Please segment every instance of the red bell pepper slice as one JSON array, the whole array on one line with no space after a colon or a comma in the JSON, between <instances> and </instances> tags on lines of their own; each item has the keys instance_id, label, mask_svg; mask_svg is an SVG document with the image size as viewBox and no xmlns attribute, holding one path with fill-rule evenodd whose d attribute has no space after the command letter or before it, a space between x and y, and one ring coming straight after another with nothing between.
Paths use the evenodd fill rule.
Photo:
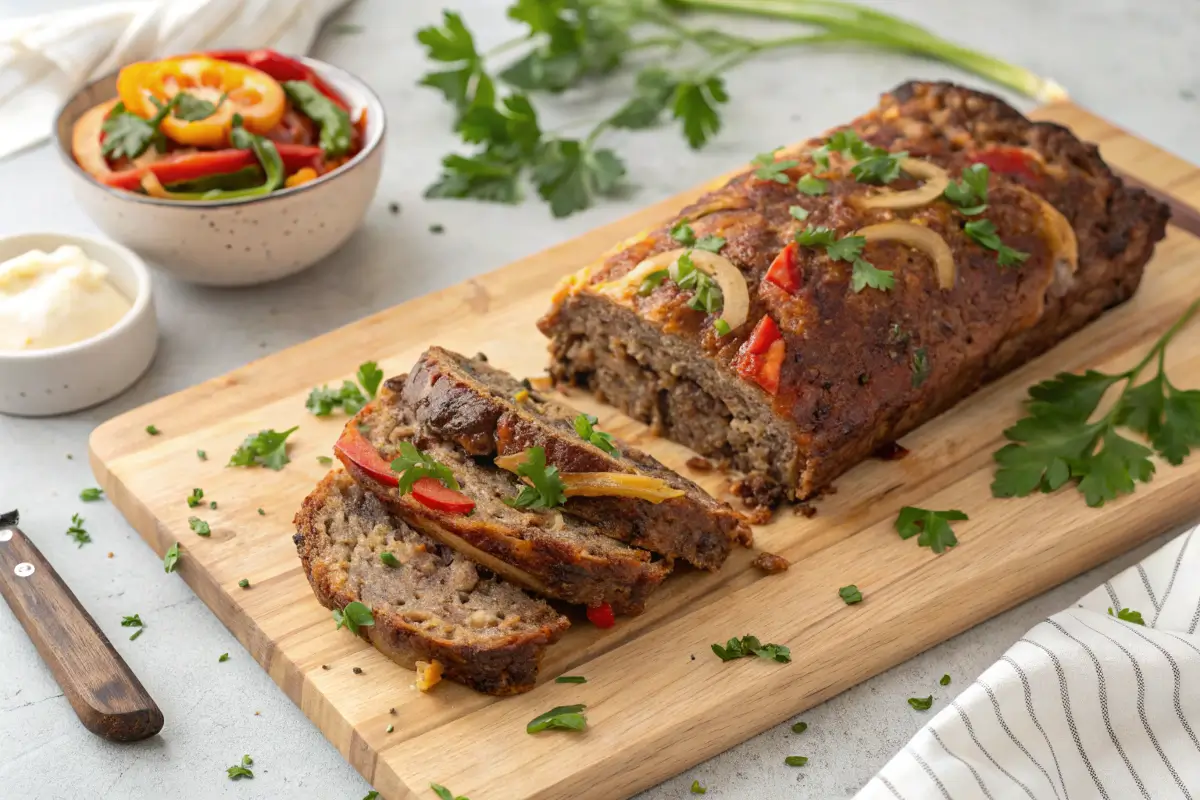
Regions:
<instances>
[{"instance_id":1,"label":"red bell pepper slice","mask_svg":"<svg viewBox=\"0 0 1200 800\"><path fill-rule=\"evenodd\" d=\"M338 92L331 87L304 63L269 49L253 50L246 54L246 63L280 81L294 80L307 82L341 108L348 111L348 105Z\"/></svg>"},{"instance_id":2,"label":"red bell pepper slice","mask_svg":"<svg viewBox=\"0 0 1200 800\"><path fill-rule=\"evenodd\" d=\"M608 603L604 603L598 606L592 606L588 607L586 613L587 617L596 627L604 629L612 628L615 624L615 615L611 605Z\"/></svg>"},{"instance_id":3,"label":"red bell pepper slice","mask_svg":"<svg viewBox=\"0 0 1200 800\"><path fill-rule=\"evenodd\" d=\"M1021 148L1010 146L995 146L971 155L971 162L985 164L993 173L1022 177L1034 182L1039 182L1041 177L1039 168L1035 166L1036 160Z\"/></svg>"},{"instance_id":4,"label":"red bell pepper slice","mask_svg":"<svg viewBox=\"0 0 1200 800\"><path fill-rule=\"evenodd\" d=\"M352 464L358 467L377 481L387 486L398 487L399 477L391 468L390 464L380 455L378 451L363 435L355 424L348 424L334 447L335 455L349 468Z\"/></svg>"},{"instance_id":5,"label":"red bell pepper slice","mask_svg":"<svg viewBox=\"0 0 1200 800\"><path fill-rule=\"evenodd\" d=\"M433 477L423 477L413 483L412 492L414 499L431 509L457 514L466 514L475 508L475 502L462 493L449 488Z\"/></svg>"},{"instance_id":6,"label":"red bell pepper slice","mask_svg":"<svg viewBox=\"0 0 1200 800\"><path fill-rule=\"evenodd\" d=\"M772 394L777 393L782 365L786 352L786 346L778 326L770 316L764 316L756 326L749 339L743 344L733 362L733 366L740 376L744 379L753 381Z\"/></svg>"},{"instance_id":7,"label":"red bell pepper slice","mask_svg":"<svg viewBox=\"0 0 1200 800\"><path fill-rule=\"evenodd\" d=\"M766 273L765 279L793 296L800 287L800 279L797 262L798 244L794 241L787 244L783 250L779 252Z\"/></svg>"},{"instance_id":8,"label":"red bell pepper slice","mask_svg":"<svg viewBox=\"0 0 1200 800\"><path fill-rule=\"evenodd\" d=\"M770 346L759 367L758 372L754 379L764 390L773 395L777 393L779 387L781 370L786 352L786 343L781 339L773 342Z\"/></svg>"},{"instance_id":9,"label":"red bell pepper slice","mask_svg":"<svg viewBox=\"0 0 1200 800\"><path fill-rule=\"evenodd\" d=\"M743 348L750 354L759 355L764 354L774 342L781 339L782 335L776 323L769 315L765 315L756 326Z\"/></svg>"},{"instance_id":10,"label":"red bell pepper slice","mask_svg":"<svg viewBox=\"0 0 1200 800\"><path fill-rule=\"evenodd\" d=\"M148 165L112 173L102 179L107 186L132 191L138 190L143 176L150 171L165 185L214 175L233 172L258 163L255 155L251 150L225 149L214 151L203 151L168 157ZM275 144L289 174L308 165L320 170L322 155L320 147L314 146Z\"/></svg>"}]
</instances>

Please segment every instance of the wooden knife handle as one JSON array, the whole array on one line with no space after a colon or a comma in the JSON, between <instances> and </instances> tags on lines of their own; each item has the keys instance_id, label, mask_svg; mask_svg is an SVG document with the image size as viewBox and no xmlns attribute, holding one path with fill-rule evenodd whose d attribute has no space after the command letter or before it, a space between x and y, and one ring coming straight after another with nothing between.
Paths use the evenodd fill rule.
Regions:
<instances>
[{"instance_id":1,"label":"wooden knife handle","mask_svg":"<svg viewBox=\"0 0 1200 800\"><path fill-rule=\"evenodd\" d=\"M0 592L28 634L85 727L103 738L114 741L137 741L157 734L165 724L162 713L131 670L74 595L38 550L10 517L0 520Z\"/></svg>"}]
</instances>

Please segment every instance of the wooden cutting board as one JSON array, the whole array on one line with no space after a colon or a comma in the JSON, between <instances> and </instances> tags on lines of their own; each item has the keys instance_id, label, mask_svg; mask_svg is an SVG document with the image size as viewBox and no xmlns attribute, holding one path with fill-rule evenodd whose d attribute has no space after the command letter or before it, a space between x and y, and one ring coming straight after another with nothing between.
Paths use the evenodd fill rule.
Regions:
<instances>
[{"instance_id":1,"label":"wooden cutting board","mask_svg":"<svg viewBox=\"0 0 1200 800\"><path fill-rule=\"evenodd\" d=\"M310 387L349 378L362 360L378 359L389 375L405 371L430 343L472 353L484 349L496 364L518 375L539 375L546 362L545 342L533 326L558 278L690 201L699 188L506 268L381 313L116 418L96 430L90 440L93 469L107 494L158 554L180 541L179 573L353 765L387 798L432 797L431 781L471 798L616 798L649 787L1200 513L1200 457L1175 468L1162 464L1153 482L1103 509L1090 509L1075 490L1023 499L991 498L992 453L1002 442L1001 431L1017 418L1026 387L1061 370L1124 368L1136 360L1200 292L1200 241L1174 228L1160 247L1135 298L1018 372L984 389L903 440L911 452L903 461L869 461L841 478L811 520L784 508L773 524L755 529L757 546L792 560L790 572L768 577L750 566L751 552L736 553L718 575L678 572L652 597L646 613L603 632L581 619L547 655L541 687L518 698L496 700L446 682L427 695L412 689L414 676L342 629L313 598L291 542L293 512L326 469L316 458L330 453L344 419L310 417L303 404ZM1057 105L1036 115L1071 126L1081 138L1099 143L1106 159L1143 181L1200 206L1200 170L1071 105ZM971 521L955 524L961 544L940 557L897 536L892 526L900 506L964 509ZM603 428L631 440L718 494L722 480L686 469L687 452L576 392L568 400L600 416ZM247 433L294 426L289 465L280 472L223 467ZM746 633L790 646L795 660L787 666L755 659L721 663L709 646ZM1200 387L1200 323L1182 333L1170 350L1169 369L1177 386ZM525 723L555 705L587 704L587 733L525 734ZM185 498L195 486L220 503L217 510L187 508ZM856 583L867 600L848 607L838 597L839 586ZM210 522L212 538L200 538L188 529L192 514ZM586 685L557 685L552 678L565 673L587 676Z\"/></svg>"}]
</instances>

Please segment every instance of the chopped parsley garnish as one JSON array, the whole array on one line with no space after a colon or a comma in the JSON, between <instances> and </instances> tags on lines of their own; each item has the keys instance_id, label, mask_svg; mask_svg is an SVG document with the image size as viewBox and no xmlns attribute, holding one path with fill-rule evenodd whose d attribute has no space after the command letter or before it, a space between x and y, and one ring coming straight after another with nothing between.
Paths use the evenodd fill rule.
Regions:
<instances>
[{"instance_id":1,"label":"chopped parsley garnish","mask_svg":"<svg viewBox=\"0 0 1200 800\"><path fill-rule=\"evenodd\" d=\"M565 675L563 676L558 676L555 680L556 683L563 684L583 684L588 682L584 676L573 676Z\"/></svg>"},{"instance_id":2,"label":"chopped parsley garnish","mask_svg":"<svg viewBox=\"0 0 1200 800\"><path fill-rule=\"evenodd\" d=\"M829 155L833 153L837 153L856 162L851 169L852 176L861 183L886 184L898 178L901 172L900 162L908 156L907 152L889 153L886 149L869 145L862 140L855 131L847 129L836 132L820 147L813 151L812 156L814 163L827 171L830 167Z\"/></svg>"},{"instance_id":3,"label":"chopped parsley garnish","mask_svg":"<svg viewBox=\"0 0 1200 800\"><path fill-rule=\"evenodd\" d=\"M399 474L398 490L401 495L410 493L415 482L422 478L433 478L452 490L458 491L460 487L450 468L415 447L411 442L403 441L399 443L400 455L391 462L391 469Z\"/></svg>"},{"instance_id":4,"label":"chopped parsley garnish","mask_svg":"<svg viewBox=\"0 0 1200 800\"><path fill-rule=\"evenodd\" d=\"M517 468L517 475L527 479L533 485L523 485L517 497L505 502L516 508L529 508L533 509L552 508L563 504L566 498L564 494L565 488L557 467L546 465L545 452L542 447L531 447L526 450L526 459Z\"/></svg>"},{"instance_id":5,"label":"chopped parsley garnish","mask_svg":"<svg viewBox=\"0 0 1200 800\"><path fill-rule=\"evenodd\" d=\"M838 239L835 232L827 227L810 225L797 233L795 239L798 245L823 249L831 259L849 262L853 265L851 280L852 289L857 293L868 287L886 291L892 288L895 282L892 271L878 269L860 256L866 241L862 236L848 236Z\"/></svg>"},{"instance_id":6,"label":"chopped parsley garnish","mask_svg":"<svg viewBox=\"0 0 1200 800\"><path fill-rule=\"evenodd\" d=\"M335 630L340 629L344 626L357 635L361 627L372 627L375 623L371 609L359 601L353 601L341 609L334 609L331 614L337 624Z\"/></svg>"},{"instance_id":7,"label":"chopped parsley garnish","mask_svg":"<svg viewBox=\"0 0 1200 800\"><path fill-rule=\"evenodd\" d=\"M389 734L394 732L394 724L390 724L386 727L385 732Z\"/></svg>"},{"instance_id":8,"label":"chopped parsley garnish","mask_svg":"<svg viewBox=\"0 0 1200 800\"><path fill-rule=\"evenodd\" d=\"M197 517L188 517L188 522L191 529L198 535L203 537L207 537L211 535L211 528L207 522Z\"/></svg>"},{"instance_id":9,"label":"chopped parsley garnish","mask_svg":"<svg viewBox=\"0 0 1200 800\"><path fill-rule=\"evenodd\" d=\"M66 530L67 535L72 537L78 547L82 548L83 545L92 541L90 534L83 528L85 521L79 514L73 514L71 520L71 526Z\"/></svg>"},{"instance_id":10,"label":"chopped parsley garnish","mask_svg":"<svg viewBox=\"0 0 1200 800\"><path fill-rule=\"evenodd\" d=\"M918 698L914 697L907 700L908 704L915 710L923 711L928 710L932 707L933 701L932 695L925 698Z\"/></svg>"},{"instance_id":11,"label":"chopped parsley garnish","mask_svg":"<svg viewBox=\"0 0 1200 800\"><path fill-rule=\"evenodd\" d=\"M256 434L249 434L229 460L228 466L247 466L260 465L278 471L290 461L286 452L286 439L299 428L296 426L280 433L272 429L263 430Z\"/></svg>"},{"instance_id":12,"label":"chopped parsley garnish","mask_svg":"<svg viewBox=\"0 0 1200 800\"><path fill-rule=\"evenodd\" d=\"M210 509L215 510L219 507L218 506L217 501L213 500L214 501L210 501L209 505Z\"/></svg>"},{"instance_id":13,"label":"chopped parsley garnish","mask_svg":"<svg viewBox=\"0 0 1200 800\"><path fill-rule=\"evenodd\" d=\"M393 568L397 568L401 566L401 562L399 560L393 553L386 551L380 553L380 562L386 566Z\"/></svg>"},{"instance_id":14,"label":"chopped parsley garnish","mask_svg":"<svg viewBox=\"0 0 1200 800\"><path fill-rule=\"evenodd\" d=\"M144 624L140 617L140 614L136 614L132 615L124 616L123 617L120 623L122 627L143 627Z\"/></svg>"},{"instance_id":15,"label":"chopped parsley garnish","mask_svg":"<svg viewBox=\"0 0 1200 800\"><path fill-rule=\"evenodd\" d=\"M716 331L718 336L722 337L729 334L731 332L731 328L727 322L721 318L714 321L713 326Z\"/></svg>"},{"instance_id":16,"label":"chopped parsley garnish","mask_svg":"<svg viewBox=\"0 0 1200 800\"><path fill-rule=\"evenodd\" d=\"M754 159L752 163L757 166L754 172L755 177L761 180L771 181L786 185L791 180L786 171L799 166L799 161L792 159L777 161L774 154L783 148L777 148L769 152L758 154Z\"/></svg>"},{"instance_id":17,"label":"chopped parsley garnish","mask_svg":"<svg viewBox=\"0 0 1200 800\"><path fill-rule=\"evenodd\" d=\"M197 456L199 460L203 461L207 461L207 454L205 450L200 449L196 451Z\"/></svg>"},{"instance_id":18,"label":"chopped parsley garnish","mask_svg":"<svg viewBox=\"0 0 1200 800\"><path fill-rule=\"evenodd\" d=\"M985 164L977 163L965 167L962 172L962 179L957 182L951 181L943 193L946 200L957 207L962 214L968 216L980 214L987 208L988 196L989 169Z\"/></svg>"},{"instance_id":19,"label":"chopped parsley garnish","mask_svg":"<svg viewBox=\"0 0 1200 800\"><path fill-rule=\"evenodd\" d=\"M101 147L103 155L114 160L125 158L134 159L142 155L152 145L160 152L166 152L166 140L160 129L161 123L180 101L180 94L176 96L164 104L152 98L158 107L158 111L153 118L148 120L128 111L124 103L118 102L104 118L101 129L105 137Z\"/></svg>"},{"instance_id":20,"label":"chopped parsley garnish","mask_svg":"<svg viewBox=\"0 0 1200 800\"><path fill-rule=\"evenodd\" d=\"M840 598L848 605L856 604L862 602L863 596L861 592L856 585L851 584L840 588L838 593Z\"/></svg>"},{"instance_id":21,"label":"chopped parsley garnish","mask_svg":"<svg viewBox=\"0 0 1200 800\"><path fill-rule=\"evenodd\" d=\"M158 436L161 432L155 425L151 424L147 425L145 429L146 433L152 436Z\"/></svg>"},{"instance_id":22,"label":"chopped parsley garnish","mask_svg":"<svg viewBox=\"0 0 1200 800\"><path fill-rule=\"evenodd\" d=\"M332 389L326 385L312 389L305 403L306 408L315 416L329 416L335 408L341 408L349 415L357 414L370 399L374 399L383 377L383 372L373 360L361 364L356 372L357 383L345 380L340 388Z\"/></svg>"},{"instance_id":23,"label":"chopped parsley garnish","mask_svg":"<svg viewBox=\"0 0 1200 800\"><path fill-rule=\"evenodd\" d=\"M787 756L784 760L785 764L789 766L798 767L806 765L809 761L808 757L798 756Z\"/></svg>"},{"instance_id":24,"label":"chopped parsley garnish","mask_svg":"<svg viewBox=\"0 0 1200 800\"><path fill-rule=\"evenodd\" d=\"M1141 613L1127 608L1121 608L1114 614L1113 608L1109 607L1107 613L1111 616L1115 616L1120 620L1144 626L1145 623Z\"/></svg>"},{"instance_id":25,"label":"chopped parsley garnish","mask_svg":"<svg viewBox=\"0 0 1200 800\"><path fill-rule=\"evenodd\" d=\"M810 174L806 174L796 181L796 189L803 194L810 196L820 196L826 194L828 190L828 185L826 181L817 178Z\"/></svg>"},{"instance_id":26,"label":"chopped parsley garnish","mask_svg":"<svg viewBox=\"0 0 1200 800\"><path fill-rule=\"evenodd\" d=\"M901 538L906 540L917 535L919 546L930 547L932 551L939 554L959 543L950 525L951 522L969 520L968 514L956 509L941 511L930 510L911 506L906 506L901 508L894 525Z\"/></svg>"},{"instance_id":27,"label":"chopped parsley garnish","mask_svg":"<svg viewBox=\"0 0 1200 800\"><path fill-rule=\"evenodd\" d=\"M910 364L910 368L912 375L912 384L913 388L918 388L925 382L929 375L930 371L930 366L926 349L922 347L915 350L912 354Z\"/></svg>"},{"instance_id":28,"label":"chopped parsley garnish","mask_svg":"<svg viewBox=\"0 0 1200 800\"><path fill-rule=\"evenodd\" d=\"M193 488L192 493L185 499L189 508L194 508L200 505L204 496L204 492L202 488Z\"/></svg>"},{"instance_id":29,"label":"chopped parsley garnish","mask_svg":"<svg viewBox=\"0 0 1200 800\"><path fill-rule=\"evenodd\" d=\"M1200 307L1197 299L1135 367L1121 373L1107 374L1089 370L1082 375L1061 373L1030 388L1024 417L1003 433L1011 442L992 454L998 465L991 491L995 497L1027 496L1035 491L1053 492L1074 479L1089 506L1097 507L1135 489L1136 483L1150 481L1156 467L1150 459L1155 452L1170 464L1179 465L1200 442L1200 390L1181 390L1172 384L1165 372L1164 353L1170 342ZM1095 412L1106 392L1118 384L1124 385L1110 409L1097 417ZM1147 438L1150 447L1118 433L1124 427ZM1135 383L1142 371L1152 364L1157 368L1153 377L1140 384Z\"/></svg>"},{"instance_id":30,"label":"chopped parsley garnish","mask_svg":"<svg viewBox=\"0 0 1200 800\"><path fill-rule=\"evenodd\" d=\"M263 516L265 516L265 511L261 507L257 509L257 511L258 515Z\"/></svg>"},{"instance_id":31,"label":"chopped parsley garnish","mask_svg":"<svg viewBox=\"0 0 1200 800\"><path fill-rule=\"evenodd\" d=\"M452 792L445 787L438 784L430 784L430 786L440 800L470 800L464 796L454 796ZM378 792L372 792L375 797L369 796L362 799L364 800L375 800L378 796Z\"/></svg>"},{"instance_id":32,"label":"chopped parsley garnish","mask_svg":"<svg viewBox=\"0 0 1200 800\"><path fill-rule=\"evenodd\" d=\"M1001 241L992 222L986 219L968 221L963 227L964 232L972 239L983 247L997 252L997 259L1000 266L1009 267L1018 266L1028 258L1029 254L1009 247Z\"/></svg>"},{"instance_id":33,"label":"chopped parsley garnish","mask_svg":"<svg viewBox=\"0 0 1200 800\"><path fill-rule=\"evenodd\" d=\"M792 732L798 734L804 733L807 730L808 726L806 722L801 721L792 725L791 728Z\"/></svg>"},{"instance_id":34,"label":"chopped parsley garnish","mask_svg":"<svg viewBox=\"0 0 1200 800\"><path fill-rule=\"evenodd\" d=\"M331 465L333 463L333 459L330 456L320 455L316 457L317 462L322 465L327 466Z\"/></svg>"},{"instance_id":35,"label":"chopped parsley garnish","mask_svg":"<svg viewBox=\"0 0 1200 800\"><path fill-rule=\"evenodd\" d=\"M696 240L694 247L696 249L713 253L718 253L728 241L723 237L716 235L706 235Z\"/></svg>"},{"instance_id":36,"label":"chopped parsley garnish","mask_svg":"<svg viewBox=\"0 0 1200 800\"><path fill-rule=\"evenodd\" d=\"M581 731L585 729L587 722L585 714L586 705L582 704L556 707L536 717L527 724L527 733L531 734L554 729Z\"/></svg>"},{"instance_id":37,"label":"chopped parsley garnish","mask_svg":"<svg viewBox=\"0 0 1200 800\"><path fill-rule=\"evenodd\" d=\"M379 796L379 792L371 789L365 797L361 800L378 800ZM435 783L430 785L435 789L440 788ZM452 797L451 800L455 800Z\"/></svg>"},{"instance_id":38,"label":"chopped parsley garnish","mask_svg":"<svg viewBox=\"0 0 1200 800\"><path fill-rule=\"evenodd\" d=\"M177 541L168 549L164 556L163 563L165 572L170 573L175 571L180 557L179 544Z\"/></svg>"},{"instance_id":39,"label":"chopped parsley garnish","mask_svg":"<svg viewBox=\"0 0 1200 800\"><path fill-rule=\"evenodd\" d=\"M671 279L681 290L690 290L694 293L687 303L688 308L709 313L718 313L722 310L724 299L720 287L712 277L697 268L690 257L690 253L684 253L667 269Z\"/></svg>"},{"instance_id":40,"label":"chopped parsley garnish","mask_svg":"<svg viewBox=\"0 0 1200 800\"><path fill-rule=\"evenodd\" d=\"M794 205L789 207L789 214L795 219L801 221L806 221L810 214L810 212L801 206Z\"/></svg>"},{"instance_id":41,"label":"chopped parsley garnish","mask_svg":"<svg viewBox=\"0 0 1200 800\"><path fill-rule=\"evenodd\" d=\"M249 580L245 578L238 580L238 586L243 589L248 589L251 585Z\"/></svg>"},{"instance_id":42,"label":"chopped parsley garnish","mask_svg":"<svg viewBox=\"0 0 1200 800\"><path fill-rule=\"evenodd\" d=\"M621 454L614 444L612 435L595 429L594 426L598 423L598 418L592 415L581 413L574 420L574 428L578 435L584 440L606 452L619 458Z\"/></svg>"},{"instance_id":43,"label":"chopped parsley garnish","mask_svg":"<svg viewBox=\"0 0 1200 800\"><path fill-rule=\"evenodd\" d=\"M944 674L939 681L940 686L947 686L951 684L951 676L948 674Z\"/></svg>"},{"instance_id":44,"label":"chopped parsley garnish","mask_svg":"<svg viewBox=\"0 0 1200 800\"><path fill-rule=\"evenodd\" d=\"M132 634L129 638L130 642L131 641L135 640L141 636L145 629L144 628L140 628Z\"/></svg>"},{"instance_id":45,"label":"chopped parsley garnish","mask_svg":"<svg viewBox=\"0 0 1200 800\"><path fill-rule=\"evenodd\" d=\"M652 272L645 277L639 287L638 291L638 295L644 297L649 295L656 289L670 276L666 269L660 269Z\"/></svg>"},{"instance_id":46,"label":"chopped parsley garnish","mask_svg":"<svg viewBox=\"0 0 1200 800\"><path fill-rule=\"evenodd\" d=\"M712 651L724 662L753 656L782 663L791 662L790 649L786 646L775 644L762 644L757 637L745 635L739 639L735 637L730 639L724 647L717 644L711 644Z\"/></svg>"},{"instance_id":47,"label":"chopped parsley garnish","mask_svg":"<svg viewBox=\"0 0 1200 800\"><path fill-rule=\"evenodd\" d=\"M693 246L696 240L694 231L691 227L688 219L684 218L671 227L669 234L676 242L686 247Z\"/></svg>"},{"instance_id":48,"label":"chopped parsley garnish","mask_svg":"<svg viewBox=\"0 0 1200 800\"><path fill-rule=\"evenodd\" d=\"M229 660L229 653L224 653L219 656L218 661L219 663L223 663Z\"/></svg>"},{"instance_id":49,"label":"chopped parsley garnish","mask_svg":"<svg viewBox=\"0 0 1200 800\"><path fill-rule=\"evenodd\" d=\"M104 491L99 488L90 487L81 490L79 497L82 502L93 502L101 500L104 493Z\"/></svg>"},{"instance_id":50,"label":"chopped parsley garnish","mask_svg":"<svg viewBox=\"0 0 1200 800\"><path fill-rule=\"evenodd\" d=\"M244 778L253 778L255 773L249 768L253 763L253 759L248 755L244 755L241 764L227 767L227 777L233 780Z\"/></svg>"},{"instance_id":51,"label":"chopped parsley garnish","mask_svg":"<svg viewBox=\"0 0 1200 800\"><path fill-rule=\"evenodd\" d=\"M690 793L700 795L706 794L707 790L705 787L700 784L698 780L694 780L690 788Z\"/></svg>"},{"instance_id":52,"label":"chopped parsley garnish","mask_svg":"<svg viewBox=\"0 0 1200 800\"><path fill-rule=\"evenodd\" d=\"M226 100L223 94L217 104L185 92L178 92L174 97L176 104L171 116L187 121L198 121L206 119L216 113L218 106Z\"/></svg>"},{"instance_id":53,"label":"chopped parsley garnish","mask_svg":"<svg viewBox=\"0 0 1200 800\"><path fill-rule=\"evenodd\" d=\"M356 373L357 379L367 395L372 399L376 397L379 386L383 378L383 372L375 361L368 361L361 364Z\"/></svg>"}]
</instances>

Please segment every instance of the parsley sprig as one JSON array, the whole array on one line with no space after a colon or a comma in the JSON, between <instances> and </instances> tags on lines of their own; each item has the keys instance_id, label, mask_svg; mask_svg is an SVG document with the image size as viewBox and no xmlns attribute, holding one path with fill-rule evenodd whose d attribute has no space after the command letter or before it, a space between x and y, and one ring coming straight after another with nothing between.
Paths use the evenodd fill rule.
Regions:
<instances>
[{"instance_id":1,"label":"parsley sprig","mask_svg":"<svg viewBox=\"0 0 1200 800\"><path fill-rule=\"evenodd\" d=\"M1135 489L1137 482L1149 482L1156 469L1150 457L1156 453L1172 465L1179 465L1200 442L1200 390L1182 390L1172 384L1165 372L1165 352L1170 343L1200 308L1198 299L1157 341L1143 359L1127 371L1111 374L1090 370L1081 375L1061 373L1030 388L1026 407L1027 415L1003 433L1011 442L992 454L998 465L992 487L994 497L1024 497L1036 491L1051 492L1074 480L1089 506L1097 507ZM1108 390L1121 384L1120 394L1108 411L1096 416L1101 399ZM1123 428L1145 437L1149 447L1118 432ZM1138 385L1138 377L1153 363L1156 373L1148 380Z\"/></svg>"},{"instance_id":2,"label":"parsley sprig","mask_svg":"<svg viewBox=\"0 0 1200 800\"><path fill-rule=\"evenodd\" d=\"M154 117L145 119L128 111L124 103L118 102L110 111L102 123L101 129L104 134L104 140L101 149L104 156L111 159L127 158L132 159L139 157L152 145L161 153L166 151L166 138L160 129L162 122L181 101L184 93L178 93L164 105L155 100L158 110Z\"/></svg>"},{"instance_id":3,"label":"parsley sprig","mask_svg":"<svg viewBox=\"0 0 1200 800\"><path fill-rule=\"evenodd\" d=\"M947 548L956 546L958 542L949 522L969 520L968 514L956 509L939 511L910 506L906 506L901 508L894 525L901 538L908 539L917 536L919 546L928 547L935 553L942 554Z\"/></svg>"},{"instance_id":4,"label":"parsley sprig","mask_svg":"<svg viewBox=\"0 0 1200 800\"><path fill-rule=\"evenodd\" d=\"M399 474L398 490L401 495L410 493L415 482L422 478L434 478L448 488L458 491L460 487L451 469L419 449L410 442L402 441L399 445L400 455L391 462L391 469Z\"/></svg>"},{"instance_id":5,"label":"parsley sprig","mask_svg":"<svg viewBox=\"0 0 1200 800\"><path fill-rule=\"evenodd\" d=\"M72 515L71 523L66 533L73 539L79 548L92 541L90 535L84 527L85 519L76 513Z\"/></svg>"},{"instance_id":6,"label":"parsley sprig","mask_svg":"<svg viewBox=\"0 0 1200 800\"><path fill-rule=\"evenodd\" d=\"M952 181L943 192L943 197L952 204L965 216L971 216L979 214L986 210L988 201L988 185L990 173L989 169L985 164L977 163L964 167L960 181Z\"/></svg>"},{"instance_id":7,"label":"parsley sprig","mask_svg":"<svg viewBox=\"0 0 1200 800\"><path fill-rule=\"evenodd\" d=\"M504 501L515 508L543 509L557 507L565 502L565 486L559 474L557 467L547 466L544 448L535 446L525 450L526 458L517 468L518 476L527 479L530 485L523 485L517 497Z\"/></svg>"},{"instance_id":8,"label":"parsley sprig","mask_svg":"<svg viewBox=\"0 0 1200 800\"><path fill-rule=\"evenodd\" d=\"M336 630L346 627L353 633L357 635L362 627L374 626L375 622L370 608L359 601L352 601L342 609L334 609L331 614L336 623Z\"/></svg>"},{"instance_id":9,"label":"parsley sprig","mask_svg":"<svg viewBox=\"0 0 1200 800\"><path fill-rule=\"evenodd\" d=\"M306 408L315 416L329 416L335 408L341 408L349 415L357 414L368 401L375 398L384 373L373 360L360 365L356 374L357 382L346 380L339 389L331 389L327 384L312 389L306 401Z\"/></svg>"},{"instance_id":10,"label":"parsley sprig","mask_svg":"<svg viewBox=\"0 0 1200 800\"><path fill-rule=\"evenodd\" d=\"M754 172L755 177L761 180L770 181L786 185L792 181L786 171L799 166L799 161L794 159L776 160L775 154L780 148L775 150L757 155L752 162L757 167Z\"/></svg>"},{"instance_id":11,"label":"parsley sprig","mask_svg":"<svg viewBox=\"0 0 1200 800\"><path fill-rule=\"evenodd\" d=\"M615 445L611 434L597 430L594 426L598 423L598 418L592 415L581 413L574 420L574 427L576 432L581 438L606 452L619 458L621 454Z\"/></svg>"},{"instance_id":12,"label":"parsley sprig","mask_svg":"<svg viewBox=\"0 0 1200 800\"><path fill-rule=\"evenodd\" d=\"M1002 242L993 223L985 218L967 222L963 227L964 232L977 243L986 248L996 252L998 263L1003 267L1016 267L1028 259L1029 254L1009 247Z\"/></svg>"},{"instance_id":13,"label":"parsley sprig","mask_svg":"<svg viewBox=\"0 0 1200 800\"><path fill-rule=\"evenodd\" d=\"M787 646L775 644L762 644L758 638L747 634L740 638L734 637L728 640L724 647L718 644L711 644L712 651L724 662L753 656L782 663L791 662L790 650Z\"/></svg>"},{"instance_id":14,"label":"parsley sprig","mask_svg":"<svg viewBox=\"0 0 1200 800\"><path fill-rule=\"evenodd\" d=\"M695 263L691 257L691 251L683 253L669 268L653 271L643 279L638 291L639 296L648 296L669 278L680 290L693 292L686 304L690 309L718 315L724 308L724 295L719 285L713 277L696 267Z\"/></svg>"},{"instance_id":15,"label":"parsley sprig","mask_svg":"<svg viewBox=\"0 0 1200 800\"><path fill-rule=\"evenodd\" d=\"M808 225L796 234L795 239L798 245L823 249L831 259L852 263L851 287L857 293L868 287L886 291L895 285L892 271L877 268L860 256L867 239L861 236L846 236L839 239L834 231L828 227Z\"/></svg>"},{"instance_id":16,"label":"parsley sprig","mask_svg":"<svg viewBox=\"0 0 1200 800\"><path fill-rule=\"evenodd\" d=\"M286 439L299 428L296 426L280 433L272 429L263 430L255 434L248 435L232 456L227 466L248 466L260 465L276 471L281 470L290 460L286 451Z\"/></svg>"},{"instance_id":17,"label":"parsley sprig","mask_svg":"<svg viewBox=\"0 0 1200 800\"><path fill-rule=\"evenodd\" d=\"M726 238L716 235L709 235L697 238L688 218L683 218L674 225L669 232L671 237L683 246L715 253L719 252L726 242Z\"/></svg>"},{"instance_id":18,"label":"parsley sprig","mask_svg":"<svg viewBox=\"0 0 1200 800\"><path fill-rule=\"evenodd\" d=\"M814 162L824 170L830 169L830 155L835 153L855 162L851 168L851 174L858 182L879 185L883 185L898 179L902 171L899 163L909 155L906 151L891 153L885 149L867 144L853 130L845 129L836 132L821 146L812 152L811 156Z\"/></svg>"},{"instance_id":19,"label":"parsley sprig","mask_svg":"<svg viewBox=\"0 0 1200 800\"><path fill-rule=\"evenodd\" d=\"M1114 614L1113 608L1108 607L1108 615L1115 616L1120 620L1144 626L1145 622L1140 612L1126 608L1121 608Z\"/></svg>"},{"instance_id":20,"label":"parsley sprig","mask_svg":"<svg viewBox=\"0 0 1200 800\"><path fill-rule=\"evenodd\" d=\"M1056 84L1016 67L956 45L898 17L852 3L778 3L755 0L674 0L666 2L615 2L611 0L509 0L508 17L525 28L522 36L483 52L460 14L446 11L440 24L419 30L417 39L436 68L422 77L420 84L440 92L456 111L454 128L465 144L478 146L474 153L445 156L441 178L426 192L431 197L473 198L493 202L520 202L525 184L531 183L557 217L588 209L598 198L618 193L626 168L613 150L596 146L600 136L612 129L643 130L673 119L691 148L704 147L722 128L722 108L730 102L724 75L744 61L774 49L815 43L856 42L943 60L1024 93L1046 99L1063 94ZM611 77L636 54L645 65L630 83L628 99L578 139L543 132L531 97L535 92L553 95ZM811 33L756 39L718 28L691 27L691 11L747 14L807 25ZM857 179L884 183L897 177L899 155L865 152L855 158Z\"/></svg>"}]
</instances>

